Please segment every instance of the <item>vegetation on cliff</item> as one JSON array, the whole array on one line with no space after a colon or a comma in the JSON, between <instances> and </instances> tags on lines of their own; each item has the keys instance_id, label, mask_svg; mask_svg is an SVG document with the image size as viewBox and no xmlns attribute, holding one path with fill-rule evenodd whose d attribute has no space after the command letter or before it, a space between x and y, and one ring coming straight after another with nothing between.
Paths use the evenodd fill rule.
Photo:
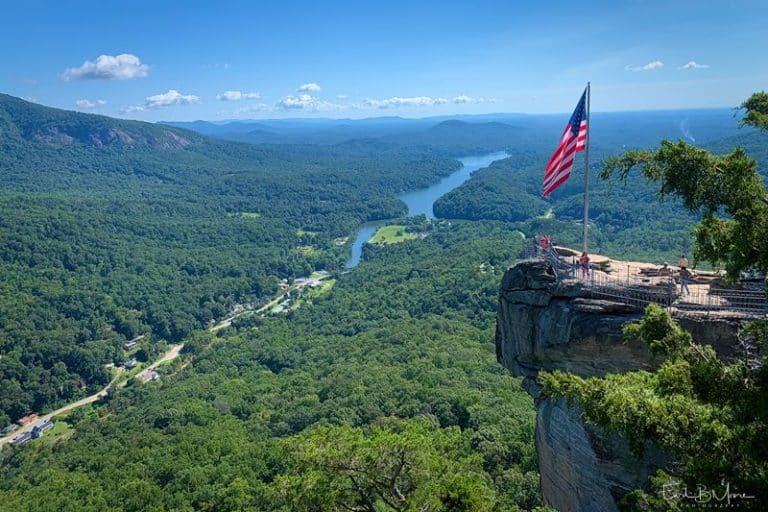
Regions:
<instances>
[{"instance_id":1,"label":"vegetation on cliff","mask_svg":"<svg viewBox=\"0 0 768 512\"><path fill-rule=\"evenodd\" d=\"M768 370L765 356L758 367L751 367L746 360L728 364L719 359L712 348L693 343L690 334L679 327L665 310L656 305L649 305L642 321L625 326L625 337L642 340L664 360L656 372L642 371L608 375L605 379L595 378L584 379L564 372L543 373L540 377L546 397L565 397L582 408L586 419L610 432L624 436L635 453L640 454L650 441L672 452L680 468L659 471L652 483L651 492L636 490L623 499L624 510L675 510L696 505L684 499L670 499L663 486L686 486L693 491L701 486L720 495L724 492L742 493L754 497L738 503L745 509L765 503L768 498ZM759 344L764 353L768 346L768 322L753 323L743 333Z\"/></svg>"},{"instance_id":2,"label":"vegetation on cliff","mask_svg":"<svg viewBox=\"0 0 768 512\"><path fill-rule=\"evenodd\" d=\"M760 350L759 361L750 356L729 364L719 359L711 347L694 344L690 335L675 323L668 312L655 305L649 305L642 321L625 326L624 336L644 341L663 361L656 372L640 371L586 379L562 372L540 374L545 396L566 398L580 405L587 420L609 431L624 435L637 454L651 441L671 451L679 466L660 471L649 483L648 490L634 490L622 500L624 510L679 510L723 505L731 492L742 509L762 509L768 498L768 323L765 319L744 325L739 340ZM633 151L606 161L603 177L608 178L616 171L624 178L638 165L647 179L659 185L659 198L671 196L681 200L685 208L702 216L695 228L695 257L724 266L734 280L745 270L768 271L768 195L756 164L740 147L721 157L683 143L664 141L656 151ZM767 130L768 102L764 93L755 94L742 105L748 110L743 122ZM673 492L669 489L690 489L689 493Z\"/></svg>"},{"instance_id":3,"label":"vegetation on cliff","mask_svg":"<svg viewBox=\"0 0 768 512\"><path fill-rule=\"evenodd\" d=\"M682 141L672 142L664 140L658 150L630 151L621 156L607 159L601 176L608 180L616 171L624 180L633 168L639 167L646 179L658 185L658 198L678 198L686 209L699 215L701 219L694 229L696 259L724 266L731 278L736 279L742 271L754 269L764 272L768 270L768 197L763 178L758 171L758 164L739 146L726 155L716 155ZM768 103L765 93L757 93L742 105L749 110L741 123L767 129L765 120Z\"/></svg>"}]
</instances>

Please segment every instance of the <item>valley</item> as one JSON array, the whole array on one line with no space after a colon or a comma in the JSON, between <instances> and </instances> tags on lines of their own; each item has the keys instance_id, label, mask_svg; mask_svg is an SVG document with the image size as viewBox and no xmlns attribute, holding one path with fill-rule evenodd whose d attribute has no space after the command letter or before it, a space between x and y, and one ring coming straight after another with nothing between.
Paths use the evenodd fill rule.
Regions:
<instances>
[{"instance_id":1,"label":"valley","mask_svg":"<svg viewBox=\"0 0 768 512\"><path fill-rule=\"evenodd\" d=\"M268 143L234 142L159 124L136 123L54 110L1 95L3 138L0 234L3 238L0 313L0 423L7 424L34 410L44 419L59 416L67 427L44 442L2 447L0 454L0 499L12 509L103 510L330 510L366 501L365 494L347 483L356 473L389 477L414 491L403 498L410 503L452 496L463 510L533 510L544 505L537 466L534 401L496 360L493 340L500 280L506 269L519 260L524 245L546 233L562 244L579 244L579 172L547 203L539 197L541 167L559 128L545 116L514 116L515 125L488 119L398 121L374 138L356 139L340 128L300 144L288 139ZM674 202L657 203L653 187L637 176L621 186L596 182L590 235L595 251L657 262L692 250L690 231L697 218ZM595 154L606 156L621 149L626 138L645 140L665 134L669 113L653 113L637 122L638 129L601 143ZM707 147L726 145L733 135L717 113L692 114L689 129L712 135ZM105 367L137 356L159 375L145 382L109 373ZM762 163L765 156L756 131L738 135ZM615 114L603 119L608 126L623 126L626 119ZM382 501L390 495L371 481ZM138 347L126 351L126 342L139 338Z\"/></svg>"}]
</instances>

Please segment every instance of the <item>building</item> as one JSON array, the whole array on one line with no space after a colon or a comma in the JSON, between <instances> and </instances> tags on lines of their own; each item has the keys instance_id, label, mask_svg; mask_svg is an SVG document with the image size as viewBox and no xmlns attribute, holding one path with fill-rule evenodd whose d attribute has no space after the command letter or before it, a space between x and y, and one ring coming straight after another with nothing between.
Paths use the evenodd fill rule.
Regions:
<instances>
[{"instance_id":1,"label":"building","mask_svg":"<svg viewBox=\"0 0 768 512\"><path fill-rule=\"evenodd\" d=\"M144 370L137 375L137 377L141 382L146 383L152 381L158 380L160 378L160 374L154 370Z\"/></svg>"},{"instance_id":2,"label":"building","mask_svg":"<svg viewBox=\"0 0 768 512\"><path fill-rule=\"evenodd\" d=\"M52 421L48 419L41 421L34 426L31 432L31 438L36 439L42 436L47 430L51 429L54 425Z\"/></svg>"},{"instance_id":3,"label":"building","mask_svg":"<svg viewBox=\"0 0 768 512\"><path fill-rule=\"evenodd\" d=\"M35 413L31 413L19 419L17 422L20 426L26 426L32 423L38 419L38 415Z\"/></svg>"},{"instance_id":4,"label":"building","mask_svg":"<svg viewBox=\"0 0 768 512\"><path fill-rule=\"evenodd\" d=\"M22 444L32 439L32 434L30 431L26 431L16 436L12 439L10 443L14 445L17 445Z\"/></svg>"},{"instance_id":5,"label":"building","mask_svg":"<svg viewBox=\"0 0 768 512\"><path fill-rule=\"evenodd\" d=\"M137 341L133 340L125 342L123 346L124 350L130 350L135 347L138 343Z\"/></svg>"},{"instance_id":6,"label":"building","mask_svg":"<svg viewBox=\"0 0 768 512\"><path fill-rule=\"evenodd\" d=\"M136 358L131 358L131 359L124 362L123 366L127 369L131 369L137 366L138 362L137 362Z\"/></svg>"}]
</instances>

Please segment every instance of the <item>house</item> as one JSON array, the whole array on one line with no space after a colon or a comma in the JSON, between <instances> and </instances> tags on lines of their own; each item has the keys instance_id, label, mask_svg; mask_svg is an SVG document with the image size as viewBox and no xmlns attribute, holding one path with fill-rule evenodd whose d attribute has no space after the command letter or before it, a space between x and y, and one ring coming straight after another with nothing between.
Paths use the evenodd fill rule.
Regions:
<instances>
[{"instance_id":1,"label":"house","mask_svg":"<svg viewBox=\"0 0 768 512\"><path fill-rule=\"evenodd\" d=\"M136 358L131 358L131 359L124 362L123 366L127 369L131 369L137 366L138 362L137 362Z\"/></svg>"},{"instance_id":2,"label":"house","mask_svg":"<svg viewBox=\"0 0 768 512\"><path fill-rule=\"evenodd\" d=\"M44 432L54 427L54 425L52 421L48 419L41 421L34 426L31 432L31 438L36 439L42 436Z\"/></svg>"},{"instance_id":3,"label":"house","mask_svg":"<svg viewBox=\"0 0 768 512\"><path fill-rule=\"evenodd\" d=\"M138 344L138 342L134 340L129 341L125 342L123 346L124 350L130 350Z\"/></svg>"},{"instance_id":4,"label":"house","mask_svg":"<svg viewBox=\"0 0 768 512\"><path fill-rule=\"evenodd\" d=\"M152 381L158 380L160 378L160 374L154 370L144 370L137 375L137 377L141 382L146 383Z\"/></svg>"},{"instance_id":5,"label":"house","mask_svg":"<svg viewBox=\"0 0 768 512\"><path fill-rule=\"evenodd\" d=\"M31 413L19 419L17 422L20 426L26 426L32 423L38 419L38 415L35 413Z\"/></svg>"}]
</instances>

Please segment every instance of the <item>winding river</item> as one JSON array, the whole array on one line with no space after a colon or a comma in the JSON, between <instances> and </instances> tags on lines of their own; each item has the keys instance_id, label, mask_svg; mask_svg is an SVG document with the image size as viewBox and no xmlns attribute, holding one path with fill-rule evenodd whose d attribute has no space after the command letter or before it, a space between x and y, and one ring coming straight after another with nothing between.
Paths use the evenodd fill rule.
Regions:
<instances>
[{"instance_id":1,"label":"winding river","mask_svg":"<svg viewBox=\"0 0 768 512\"><path fill-rule=\"evenodd\" d=\"M416 216L422 214L430 218L434 218L433 205L438 198L454 189L469 179L472 172L488 166L495 161L503 159L509 156L506 152L496 152L488 154L475 156L470 156L458 159L462 164L461 168L430 187L401 194L397 197L408 206L408 216ZM379 227L387 224L390 220L380 220L364 224L359 230L353 243L351 255L344 268L352 269L360 263L363 245L375 234Z\"/></svg>"}]
</instances>

